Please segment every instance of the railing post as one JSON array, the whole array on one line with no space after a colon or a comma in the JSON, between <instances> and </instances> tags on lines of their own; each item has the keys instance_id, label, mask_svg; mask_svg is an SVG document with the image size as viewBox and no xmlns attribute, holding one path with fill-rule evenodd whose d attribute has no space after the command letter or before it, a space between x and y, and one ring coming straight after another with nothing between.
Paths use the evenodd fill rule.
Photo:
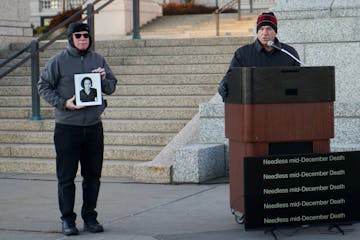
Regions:
<instances>
[{"instance_id":1,"label":"railing post","mask_svg":"<svg viewBox=\"0 0 360 240\"><path fill-rule=\"evenodd\" d=\"M32 115L31 120L41 120L40 111L40 99L37 88L37 84L39 79L39 54L38 50L39 46L38 42L34 39L31 43L31 76L32 96Z\"/></svg>"},{"instance_id":2,"label":"railing post","mask_svg":"<svg viewBox=\"0 0 360 240\"><path fill-rule=\"evenodd\" d=\"M238 0L238 19L240 22L241 16L241 0Z\"/></svg>"},{"instance_id":3,"label":"railing post","mask_svg":"<svg viewBox=\"0 0 360 240\"><path fill-rule=\"evenodd\" d=\"M140 19L139 12L139 0L133 0L133 37L131 38L136 39L140 39L139 26L139 17Z\"/></svg>"},{"instance_id":4,"label":"railing post","mask_svg":"<svg viewBox=\"0 0 360 240\"><path fill-rule=\"evenodd\" d=\"M94 8L93 4L89 3L86 7L86 13L88 17L87 20L87 24L89 25L90 29L90 33L92 41L92 44L90 48L92 50L96 49L95 48L95 28L94 23L95 25L94 16Z\"/></svg>"},{"instance_id":5,"label":"railing post","mask_svg":"<svg viewBox=\"0 0 360 240\"><path fill-rule=\"evenodd\" d=\"M250 9L250 13L253 13L253 0L249 0Z\"/></svg>"},{"instance_id":6,"label":"railing post","mask_svg":"<svg viewBox=\"0 0 360 240\"><path fill-rule=\"evenodd\" d=\"M219 28L219 16L220 14L218 10L215 11L215 16L216 30L216 36L219 36L220 35L219 31L220 33Z\"/></svg>"}]
</instances>

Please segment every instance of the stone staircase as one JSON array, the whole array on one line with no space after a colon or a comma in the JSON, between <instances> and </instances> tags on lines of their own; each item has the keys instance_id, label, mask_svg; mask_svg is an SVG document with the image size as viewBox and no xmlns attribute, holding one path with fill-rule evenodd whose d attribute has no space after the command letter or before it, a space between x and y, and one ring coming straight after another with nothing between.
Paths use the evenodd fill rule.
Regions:
<instances>
[{"instance_id":1,"label":"stone staircase","mask_svg":"<svg viewBox=\"0 0 360 240\"><path fill-rule=\"evenodd\" d=\"M103 115L103 119L105 135L105 147L103 176L110 176L133 177L133 170L136 165L147 162L151 162L158 154L189 121L198 111L199 104L208 101L217 91L217 86L227 68L235 49L241 45L252 41L253 37L220 37L216 38L156 39L106 41L97 41L95 46L97 51L103 54L117 77L118 83L116 92L110 96L105 96L109 105ZM31 121L31 101L30 68L28 63L0 80L0 172L45 173L55 173L55 155L53 143L53 109L41 99L41 115L44 120L36 121ZM59 52L66 46L66 42L58 41L44 52L40 54L41 62L40 66L44 66L50 57Z\"/></svg>"},{"instance_id":2,"label":"stone staircase","mask_svg":"<svg viewBox=\"0 0 360 240\"><path fill-rule=\"evenodd\" d=\"M195 14L190 16L188 15L176 15L164 16L154 20L141 28L141 35L146 37L157 36L159 35L163 38L167 36L188 37L192 38L205 37L212 37L216 36L216 23L214 14ZM254 36L255 24L259 9L256 13L250 14L247 12L242 13L239 21L237 13L221 13L219 19L219 36Z\"/></svg>"}]
</instances>

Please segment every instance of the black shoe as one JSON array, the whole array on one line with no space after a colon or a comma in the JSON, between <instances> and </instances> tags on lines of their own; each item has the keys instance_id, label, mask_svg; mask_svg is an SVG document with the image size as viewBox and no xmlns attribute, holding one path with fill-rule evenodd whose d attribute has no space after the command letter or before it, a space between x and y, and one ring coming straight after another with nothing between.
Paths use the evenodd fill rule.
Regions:
<instances>
[{"instance_id":1,"label":"black shoe","mask_svg":"<svg viewBox=\"0 0 360 240\"><path fill-rule=\"evenodd\" d=\"M62 230L63 234L67 236L74 235L78 235L79 233L78 229L76 227L75 223L71 223L64 221L62 223Z\"/></svg>"},{"instance_id":2,"label":"black shoe","mask_svg":"<svg viewBox=\"0 0 360 240\"><path fill-rule=\"evenodd\" d=\"M92 233L96 233L103 232L104 230L103 226L96 221L92 222L84 222L84 231L87 231Z\"/></svg>"}]
</instances>

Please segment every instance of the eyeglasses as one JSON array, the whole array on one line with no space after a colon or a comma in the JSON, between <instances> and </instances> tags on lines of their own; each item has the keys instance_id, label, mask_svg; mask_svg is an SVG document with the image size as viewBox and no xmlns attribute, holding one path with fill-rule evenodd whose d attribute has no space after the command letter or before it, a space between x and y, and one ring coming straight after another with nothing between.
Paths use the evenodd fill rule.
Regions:
<instances>
[{"instance_id":1,"label":"eyeglasses","mask_svg":"<svg viewBox=\"0 0 360 240\"><path fill-rule=\"evenodd\" d=\"M80 39L82 35L84 38L89 38L89 34L87 33L82 34L80 33L75 33L74 35L76 39Z\"/></svg>"}]
</instances>

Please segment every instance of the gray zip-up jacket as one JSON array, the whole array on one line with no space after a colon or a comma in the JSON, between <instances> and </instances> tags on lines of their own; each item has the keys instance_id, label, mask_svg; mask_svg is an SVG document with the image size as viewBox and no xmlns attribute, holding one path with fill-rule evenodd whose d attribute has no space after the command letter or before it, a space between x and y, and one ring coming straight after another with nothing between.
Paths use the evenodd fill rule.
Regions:
<instances>
[{"instance_id":1,"label":"gray zip-up jacket","mask_svg":"<svg viewBox=\"0 0 360 240\"><path fill-rule=\"evenodd\" d=\"M74 74L83 73L91 73L92 70L100 67L104 68L106 72L106 78L101 81L101 86L102 92L108 95L112 94L115 91L117 80L103 57L98 53L89 50L85 55L81 55L77 49L69 45L66 49L51 59L47 64L42 72L38 85L38 89L40 96L46 100L51 105L55 107L55 122L63 124L81 126L89 126L97 123L101 121L101 115L105 108L105 101L103 100L102 105L90 106L74 111L67 110L65 107L66 100L72 98L75 94Z\"/></svg>"}]
</instances>

